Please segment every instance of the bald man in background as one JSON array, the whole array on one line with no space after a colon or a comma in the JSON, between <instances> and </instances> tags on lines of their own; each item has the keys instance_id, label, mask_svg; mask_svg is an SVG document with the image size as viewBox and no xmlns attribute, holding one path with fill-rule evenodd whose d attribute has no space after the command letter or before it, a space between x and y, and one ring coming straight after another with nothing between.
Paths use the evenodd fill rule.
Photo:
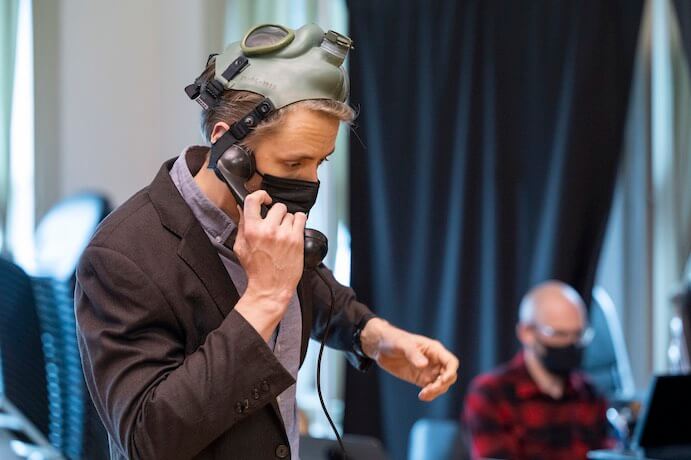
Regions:
<instances>
[{"instance_id":1,"label":"bald man in background","mask_svg":"<svg viewBox=\"0 0 691 460\"><path fill-rule=\"evenodd\" d=\"M579 370L583 349L591 339L584 302L578 293L570 286L558 281L548 281L533 287L521 302L516 332L523 349L508 363L489 373L478 376L470 385L464 407L463 421L470 435L472 458L526 459L537 460L585 459L588 450L611 447L605 416L606 403Z\"/></svg>"}]
</instances>

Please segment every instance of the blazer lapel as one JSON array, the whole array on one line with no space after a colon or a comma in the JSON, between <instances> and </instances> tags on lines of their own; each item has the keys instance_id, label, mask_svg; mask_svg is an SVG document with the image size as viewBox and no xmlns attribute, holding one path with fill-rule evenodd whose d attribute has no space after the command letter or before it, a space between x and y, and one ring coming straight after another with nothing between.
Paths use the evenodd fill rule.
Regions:
<instances>
[{"instance_id":1,"label":"blazer lapel","mask_svg":"<svg viewBox=\"0 0 691 460\"><path fill-rule=\"evenodd\" d=\"M204 231L179 193L170 176L170 170L176 159L174 158L165 162L149 187L149 196L160 217L162 225L181 239L178 249L178 255L194 272L211 296L220 314L224 317L230 312L239 299L239 295L223 264Z\"/></svg>"},{"instance_id":2,"label":"blazer lapel","mask_svg":"<svg viewBox=\"0 0 691 460\"><path fill-rule=\"evenodd\" d=\"M206 234L196 220L195 220L183 237L178 248L178 254L195 273L210 294L223 317L227 316L239 299L239 295L216 251L210 243Z\"/></svg>"}]
</instances>

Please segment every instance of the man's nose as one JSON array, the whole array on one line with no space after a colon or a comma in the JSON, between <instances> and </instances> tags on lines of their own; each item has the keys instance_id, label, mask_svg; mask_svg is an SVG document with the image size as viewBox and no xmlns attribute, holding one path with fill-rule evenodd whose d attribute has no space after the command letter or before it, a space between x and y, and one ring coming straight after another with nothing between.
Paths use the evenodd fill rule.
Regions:
<instances>
[{"instance_id":1,"label":"man's nose","mask_svg":"<svg viewBox=\"0 0 691 460\"><path fill-rule=\"evenodd\" d=\"M306 180L313 182L319 181L318 180L318 171L316 167L314 168L309 170L305 179Z\"/></svg>"}]
</instances>

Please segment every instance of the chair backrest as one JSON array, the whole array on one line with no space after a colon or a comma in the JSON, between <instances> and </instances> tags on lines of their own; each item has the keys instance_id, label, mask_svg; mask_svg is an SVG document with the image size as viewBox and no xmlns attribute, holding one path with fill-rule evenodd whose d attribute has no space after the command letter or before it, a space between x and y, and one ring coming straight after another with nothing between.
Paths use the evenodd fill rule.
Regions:
<instances>
[{"instance_id":1,"label":"chair backrest","mask_svg":"<svg viewBox=\"0 0 691 460\"><path fill-rule=\"evenodd\" d=\"M593 291L592 302L590 308L590 326L596 331L593 340L584 351L583 369L589 376L594 385L601 391L603 395L612 401L633 398L635 391L635 387L628 354L624 339L622 328L613 301L602 287L596 286Z\"/></svg>"},{"instance_id":2,"label":"chair backrest","mask_svg":"<svg viewBox=\"0 0 691 460\"><path fill-rule=\"evenodd\" d=\"M36 261L32 276L35 297L42 329L47 378L50 422L48 435L50 442L71 460L108 458L108 448L107 435L97 415L85 385L76 337L76 322L74 314L74 276L80 256L101 222L110 211L110 205L104 196L94 193L79 193L60 201L50 209L38 224L34 239Z\"/></svg>"},{"instance_id":3,"label":"chair backrest","mask_svg":"<svg viewBox=\"0 0 691 460\"><path fill-rule=\"evenodd\" d=\"M44 277L50 277L60 280L70 279L74 273L80 256L100 223L110 211L110 206L107 199L103 196L95 193L81 193L69 197L61 201L52 207L41 220L36 228L35 239L36 268L33 274Z\"/></svg>"},{"instance_id":4,"label":"chair backrest","mask_svg":"<svg viewBox=\"0 0 691 460\"><path fill-rule=\"evenodd\" d=\"M45 363L41 340L41 329L30 278L21 268L6 260L0 258L0 352L2 364L2 378L5 396L45 437L49 434L49 414Z\"/></svg>"},{"instance_id":5,"label":"chair backrest","mask_svg":"<svg viewBox=\"0 0 691 460\"><path fill-rule=\"evenodd\" d=\"M70 460L86 459L90 460L107 459L109 454L107 436L86 388L76 337L76 321L74 313L73 291L70 280L58 280L46 277L32 277L39 315L43 329L43 340L48 382L48 395L50 411L49 441Z\"/></svg>"},{"instance_id":6,"label":"chair backrest","mask_svg":"<svg viewBox=\"0 0 691 460\"><path fill-rule=\"evenodd\" d=\"M408 449L408 460L460 460L469 458L465 444L464 446L460 423L454 420L440 419L421 419L416 421L411 430Z\"/></svg>"}]
</instances>

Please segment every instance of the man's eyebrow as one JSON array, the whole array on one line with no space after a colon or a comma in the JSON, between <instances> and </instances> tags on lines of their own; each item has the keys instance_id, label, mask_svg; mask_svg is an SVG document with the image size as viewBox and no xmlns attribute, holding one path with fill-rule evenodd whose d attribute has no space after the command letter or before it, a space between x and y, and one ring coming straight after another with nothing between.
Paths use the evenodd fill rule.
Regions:
<instances>
[{"instance_id":1,"label":"man's eyebrow","mask_svg":"<svg viewBox=\"0 0 691 460\"><path fill-rule=\"evenodd\" d=\"M308 160L313 159L313 156L303 153L296 153L294 154L287 154L285 160L297 161L304 160ZM329 152L321 158L323 159L327 158L335 152L335 148Z\"/></svg>"}]
</instances>

